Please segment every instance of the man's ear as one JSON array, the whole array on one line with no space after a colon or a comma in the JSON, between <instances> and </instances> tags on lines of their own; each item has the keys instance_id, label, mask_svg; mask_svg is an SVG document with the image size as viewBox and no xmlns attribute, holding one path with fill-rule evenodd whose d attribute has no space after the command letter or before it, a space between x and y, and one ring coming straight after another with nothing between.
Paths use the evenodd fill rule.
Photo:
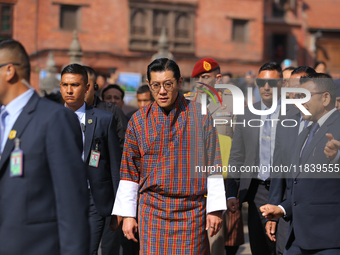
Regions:
<instances>
[{"instance_id":1,"label":"man's ear","mask_svg":"<svg viewBox=\"0 0 340 255\"><path fill-rule=\"evenodd\" d=\"M16 71L14 66L12 64L8 64L10 65L7 65L4 71L6 72L6 81L10 81L15 75Z\"/></svg>"},{"instance_id":2,"label":"man's ear","mask_svg":"<svg viewBox=\"0 0 340 255\"><path fill-rule=\"evenodd\" d=\"M221 82L222 76L221 74L217 74L216 77L216 84L219 84Z\"/></svg>"},{"instance_id":3,"label":"man's ear","mask_svg":"<svg viewBox=\"0 0 340 255\"><path fill-rule=\"evenodd\" d=\"M151 86L149 80L147 78L146 81L149 87L150 91L151 93L152 91Z\"/></svg>"},{"instance_id":4,"label":"man's ear","mask_svg":"<svg viewBox=\"0 0 340 255\"><path fill-rule=\"evenodd\" d=\"M326 107L330 105L331 100L331 96L329 92L326 92L322 95L323 99L323 105Z\"/></svg>"},{"instance_id":5,"label":"man's ear","mask_svg":"<svg viewBox=\"0 0 340 255\"><path fill-rule=\"evenodd\" d=\"M89 91L90 85L88 82L85 87L86 87L85 93L86 95Z\"/></svg>"},{"instance_id":6,"label":"man's ear","mask_svg":"<svg viewBox=\"0 0 340 255\"><path fill-rule=\"evenodd\" d=\"M180 90L183 83L183 77L179 77L181 78L178 80L178 87L177 85L178 89L179 90Z\"/></svg>"}]
</instances>

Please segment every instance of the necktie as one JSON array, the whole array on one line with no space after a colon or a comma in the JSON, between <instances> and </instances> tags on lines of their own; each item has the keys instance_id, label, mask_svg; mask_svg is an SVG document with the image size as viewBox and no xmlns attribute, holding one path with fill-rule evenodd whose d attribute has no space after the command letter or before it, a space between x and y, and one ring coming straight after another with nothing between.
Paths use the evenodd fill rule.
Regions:
<instances>
[{"instance_id":1,"label":"necktie","mask_svg":"<svg viewBox=\"0 0 340 255\"><path fill-rule=\"evenodd\" d=\"M78 119L81 127L82 133L82 139L83 145L82 158L84 162L84 153L85 137L85 126L82 122L83 115L78 115Z\"/></svg>"},{"instance_id":2,"label":"necktie","mask_svg":"<svg viewBox=\"0 0 340 255\"><path fill-rule=\"evenodd\" d=\"M1 110L0 119L0 156L2 153L2 146L4 138L5 126L5 119L8 114L9 113L5 110L3 110L2 112Z\"/></svg>"},{"instance_id":3,"label":"necktie","mask_svg":"<svg viewBox=\"0 0 340 255\"><path fill-rule=\"evenodd\" d=\"M259 178L263 180L265 180L269 178L270 174L269 167L271 163L271 126L270 115L268 115L266 120L264 123L262 131L261 143L260 162L261 167L259 173Z\"/></svg>"},{"instance_id":4,"label":"necktie","mask_svg":"<svg viewBox=\"0 0 340 255\"><path fill-rule=\"evenodd\" d=\"M315 134L319 127L319 124L318 123L315 123L311 126L310 130L309 135L306 142L301 154L300 161L301 163L304 156L306 150L313 138Z\"/></svg>"}]
</instances>

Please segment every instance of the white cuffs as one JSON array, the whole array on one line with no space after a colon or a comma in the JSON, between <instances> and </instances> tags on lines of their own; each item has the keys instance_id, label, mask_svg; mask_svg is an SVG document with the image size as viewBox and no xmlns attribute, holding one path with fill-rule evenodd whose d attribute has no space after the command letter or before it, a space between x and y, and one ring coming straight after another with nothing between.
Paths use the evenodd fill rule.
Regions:
<instances>
[{"instance_id":1,"label":"white cuffs","mask_svg":"<svg viewBox=\"0 0 340 255\"><path fill-rule=\"evenodd\" d=\"M112 213L112 215L118 215L124 217L136 217L137 204L138 188L139 184L131 181L121 180L120 181ZM209 176L207 179L207 192L208 190L207 199L207 213L223 210L227 209L225 194L224 182L222 176Z\"/></svg>"},{"instance_id":2,"label":"white cuffs","mask_svg":"<svg viewBox=\"0 0 340 255\"><path fill-rule=\"evenodd\" d=\"M137 205L138 189L139 186L138 183L132 181L120 180L118 189L117 194L115 200L114 206L112 211L112 215L116 215L124 217L131 217L135 218L136 216Z\"/></svg>"},{"instance_id":3,"label":"white cuffs","mask_svg":"<svg viewBox=\"0 0 340 255\"><path fill-rule=\"evenodd\" d=\"M227 210L227 207L225 193L224 181L222 175L212 175L207 178L207 202L206 209L207 213L214 212L214 211Z\"/></svg>"},{"instance_id":4,"label":"white cuffs","mask_svg":"<svg viewBox=\"0 0 340 255\"><path fill-rule=\"evenodd\" d=\"M283 212L284 216L286 216L286 211L282 205L278 205L279 209L280 207Z\"/></svg>"}]
</instances>

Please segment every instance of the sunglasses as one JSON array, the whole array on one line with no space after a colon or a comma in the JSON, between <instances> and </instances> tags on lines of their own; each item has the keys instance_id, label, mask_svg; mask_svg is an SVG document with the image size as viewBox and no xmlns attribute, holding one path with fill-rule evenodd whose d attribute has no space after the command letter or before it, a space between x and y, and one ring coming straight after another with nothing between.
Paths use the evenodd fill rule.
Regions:
<instances>
[{"instance_id":1,"label":"sunglasses","mask_svg":"<svg viewBox=\"0 0 340 255\"><path fill-rule=\"evenodd\" d=\"M297 99L302 99L306 97L306 95L302 93L297 93L293 96ZM317 94L323 94L327 92L328 91L323 91L325 92L310 92L311 96L311 97Z\"/></svg>"},{"instance_id":2,"label":"sunglasses","mask_svg":"<svg viewBox=\"0 0 340 255\"><path fill-rule=\"evenodd\" d=\"M20 65L20 63L4 63L6 64L2 64L1 63L0 68L10 64L15 65Z\"/></svg>"},{"instance_id":3,"label":"sunglasses","mask_svg":"<svg viewBox=\"0 0 340 255\"><path fill-rule=\"evenodd\" d=\"M255 80L258 87L264 87L267 82L268 84L271 88L276 87L277 87L279 81L281 81L281 79L264 79L256 78L256 80Z\"/></svg>"}]
</instances>

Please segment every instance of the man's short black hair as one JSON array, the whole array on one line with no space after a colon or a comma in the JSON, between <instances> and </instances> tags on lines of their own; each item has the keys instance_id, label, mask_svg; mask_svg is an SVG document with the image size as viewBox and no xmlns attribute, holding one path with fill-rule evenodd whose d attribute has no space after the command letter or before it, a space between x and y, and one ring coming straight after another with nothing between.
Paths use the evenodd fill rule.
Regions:
<instances>
[{"instance_id":1,"label":"man's short black hair","mask_svg":"<svg viewBox=\"0 0 340 255\"><path fill-rule=\"evenodd\" d=\"M228 77L233 78L232 73L228 72L225 73L224 74L223 72L222 77L226 76L230 76Z\"/></svg>"},{"instance_id":2,"label":"man's short black hair","mask_svg":"<svg viewBox=\"0 0 340 255\"><path fill-rule=\"evenodd\" d=\"M325 65L325 67L327 67L326 63L323 61L316 61L315 66L314 64L314 68L315 70L317 66L321 64Z\"/></svg>"},{"instance_id":3,"label":"man's short black hair","mask_svg":"<svg viewBox=\"0 0 340 255\"><path fill-rule=\"evenodd\" d=\"M19 64L20 65L15 65L16 71L18 74L28 82L30 82L30 72L31 70L29 57L25 49L21 43L15 40L11 39L0 40L0 50L5 50L9 52L12 60ZM4 64L5 63L0 63L0 64Z\"/></svg>"},{"instance_id":4,"label":"man's short black hair","mask_svg":"<svg viewBox=\"0 0 340 255\"><path fill-rule=\"evenodd\" d=\"M96 82L96 73L93 68L92 68L88 66L83 65L83 66L88 74L91 76L94 76Z\"/></svg>"},{"instance_id":5,"label":"man's short black hair","mask_svg":"<svg viewBox=\"0 0 340 255\"><path fill-rule=\"evenodd\" d=\"M140 86L137 90L137 94L143 94L149 92L151 101L154 101L154 99L150 90L149 86L147 85L144 85Z\"/></svg>"},{"instance_id":6,"label":"man's short black hair","mask_svg":"<svg viewBox=\"0 0 340 255\"><path fill-rule=\"evenodd\" d=\"M84 85L87 85L88 83L88 77L86 69L82 66L78 64L70 64L64 68L61 73L61 77L62 76L65 74L70 74L68 73L74 74L78 74L82 76L82 79L84 83Z\"/></svg>"},{"instance_id":7,"label":"man's short black hair","mask_svg":"<svg viewBox=\"0 0 340 255\"><path fill-rule=\"evenodd\" d=\"M119 90L122 94L122 98L121 98L123 101L125 94L124 90L118 85L116 84L111 84L109 85L105 88L103 89L102 94L102 98L104 101L104 95L107 90L111 89L115 89Z\"/></svg>"},{"instance_id":8,"label":"man's short black hair","mask_svg":"<svg viewBox=\"0 0 340 255\"><path fill-rule=\"evenodd\" d=\"M263 71L277 71L277 72L281 78L283 77L281 65L276 62L268 62L266 63L260 68L258 73L262 72Z\"/></svg>"},{"instance_id":9,"label":"man's short black hair","mask_svg":"<svg viewBox=\"0 0 340 255\"><path fill-rule=\"evenodd\" d=\"M296 74L304 73L308 74L312 74L317 72L312 68L308 66L300 66L296 68L295 68L291 74L291 75Z\"/></svg>"},{"instance_id":10,"label":"man's short black hair","mask_svg":"<svg viewBox=\"0 0 340 255\"><path fill-rule=\"evenodd\" d=\"M141 94L149 92L151 93L150 89L148 85L144 85L140 86L137 90L137 94Z\"/></svg>"},{"instance_id":11,"label":"man's short black hair","mask_svg":"<svg viewBox=\"0 0 340 255\"><path fill-rule=\"evenodd\" d=\"M106 81L107 76L103 73L99 72L97 74L97 78L98 76L102 76Z\"/></svg>"},{"instance_id":12,"label":"man's short black hair","mask_svg":"<svg viewBox=\"0 0 340 255\"><path fill-rule=\"evenodd\" d=\"M115 74L117 69L118 68L113 67L115 68L109 68L108 71L108 76L112 75L110 74Z\"/></svg>"},{"instance_id":13,"label":"man's short black hair","mask_svg":"<svg viewBox=\"0 0 340 255\"><path fill-rule=\"evenodd\" d=\"M327 92L330 94L331 98L331 103L335 105L336 99L336 88L333 80L330 75L323 73L315 73L311 74L306 75L308 76L302 77L300 79L300 85L301 85L310 81L311 81L315 84L318 91L319 92Z\"/></svg>"},{"instance_id":14,"label":"man's short black hair","mask_svg":"<svg viewBox=\"0 0 340 255\"><path fill-rule=\"evenodd\" d=\"M160 59L155 59L152 63L148 65L147 70L147 77L149 82L151 82L151 72L155 72L172 71L177 82L178 82L181 76L179 67L178 66L176 62L170 59L164 58L158 58Z\"/></svg>"},{"instance_id":15,"label":"man's short black hair","mask_svg":"<svg viewBox=\"0 0 340 255\"><path fill-rule=\"evenodd\" d=\"M282 71L282 72L289 71L294 71L292 70L296 69L296 67L290 66L288 67L283 70Z\"/></svg>"}]
</instances>

